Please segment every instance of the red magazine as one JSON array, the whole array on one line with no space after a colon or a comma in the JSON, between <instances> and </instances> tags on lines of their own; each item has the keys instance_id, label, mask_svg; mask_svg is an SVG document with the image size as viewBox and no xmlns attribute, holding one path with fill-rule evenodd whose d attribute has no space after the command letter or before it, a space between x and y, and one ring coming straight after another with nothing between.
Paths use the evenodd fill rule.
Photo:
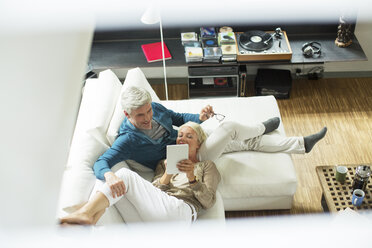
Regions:
<instances>
[{"instance_id":1,"label":"red magazine","mask_svg":"<svg viewBox=\"0 0 372 248\"><path fill-rule=\"evenodd\" d=\"M155 42L157 43L153 43L141 45L143 51L147 60L147 62L151 62L162 61L162 53L161 42ZM165 60L170 59L172 58L170 53L165 43L164 44L164 54Z\"/></svg>"}]
</instances>

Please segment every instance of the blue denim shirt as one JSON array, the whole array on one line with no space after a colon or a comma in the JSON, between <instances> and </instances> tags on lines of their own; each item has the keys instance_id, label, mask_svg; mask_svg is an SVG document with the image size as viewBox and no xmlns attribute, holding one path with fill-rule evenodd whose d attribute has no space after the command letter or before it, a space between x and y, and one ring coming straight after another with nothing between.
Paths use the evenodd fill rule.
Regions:
<instances>
[{"instance_id":1,"label":"blue denim shirt","mask_svg":"<svg viewBox=\"0 0 372 248\"><path fill-rule=\"evenodd\" d=\"M98 179L104 180L104 174L112 169L112 167L119 162L126 160L134 160L141 164L154 170L160 160L166 158L166 145L175 144L177 136L177 131L173 129L172 125L179 126L189 121L200 123L199 114L177 113L164 107L163 105L154 102L152 103L153 115L153 119L165 128L167 132L164 136L156 140L151 139L134 126L126 117L120 127L119 134L112 146L102 155L99 158L94 165L93 168L95 174Z\"/></svg>"}]
</instances>

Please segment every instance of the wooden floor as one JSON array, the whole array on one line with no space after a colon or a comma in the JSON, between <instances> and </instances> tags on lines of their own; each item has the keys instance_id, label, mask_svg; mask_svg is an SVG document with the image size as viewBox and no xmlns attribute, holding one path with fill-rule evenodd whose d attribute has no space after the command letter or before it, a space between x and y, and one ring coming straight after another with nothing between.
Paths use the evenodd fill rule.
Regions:
<instances>
[{"instance_id":1,"label":"wooden floor","mask_svg":"<svg viewBox=\"0 0 372 248\"><path fill-rule=\"evenodd\" d=\"M372 163L372 78L344 78L336 79L305 80L305 79L294 80L290 99L284 100L277 100L287 136L307 135L318 131L324 126L328 126L328 132L325 138L318 143L309 154L292 156L298 180L297 190L295 195L292 209L281 211L250 211L226 212L226 218L297 214L318 213L323 211L321 205L321 188L316 173L315 166L321 165Z\"/></svg>"}]
</instances>

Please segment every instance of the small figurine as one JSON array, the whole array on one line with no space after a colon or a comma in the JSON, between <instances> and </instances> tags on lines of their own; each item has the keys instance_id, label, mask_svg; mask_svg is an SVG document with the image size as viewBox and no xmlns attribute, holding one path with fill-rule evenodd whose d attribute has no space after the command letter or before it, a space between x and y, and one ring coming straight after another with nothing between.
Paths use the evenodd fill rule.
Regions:
<instances>
[{"instance_id":1,"label":"small figurine","mask_svg":"<svg viewBox=\"0 0 372 248\"><path fill-rule=\"evenodd\" d=\"M339 20L338 30L337 35L337 39L336 37L335 44L339 47L346 47L352 44L352 25L345 20L347 19L343 16L341 16Z\"/></svg>"}]
</instances>

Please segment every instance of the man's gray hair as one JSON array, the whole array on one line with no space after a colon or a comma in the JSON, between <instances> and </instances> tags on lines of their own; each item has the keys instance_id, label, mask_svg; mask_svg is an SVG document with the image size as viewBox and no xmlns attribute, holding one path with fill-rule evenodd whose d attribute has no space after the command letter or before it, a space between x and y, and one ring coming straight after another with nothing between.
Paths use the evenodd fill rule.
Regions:
<instances>
[{"instance_id":1,"label":"man's gray hair","mask_svg":"<svg viewBox=\"0 0 372 248\"><path fill-rule=\"evenodd\" d=\"M152 99L150 93L146 90L144 88L131 86L133 87L128 88L122 93L121 98L121 104L124 111L125 111L129 114L131 114L132 110L137 109L147 104L152 102Z\"/></svg>"}]
</instances>

